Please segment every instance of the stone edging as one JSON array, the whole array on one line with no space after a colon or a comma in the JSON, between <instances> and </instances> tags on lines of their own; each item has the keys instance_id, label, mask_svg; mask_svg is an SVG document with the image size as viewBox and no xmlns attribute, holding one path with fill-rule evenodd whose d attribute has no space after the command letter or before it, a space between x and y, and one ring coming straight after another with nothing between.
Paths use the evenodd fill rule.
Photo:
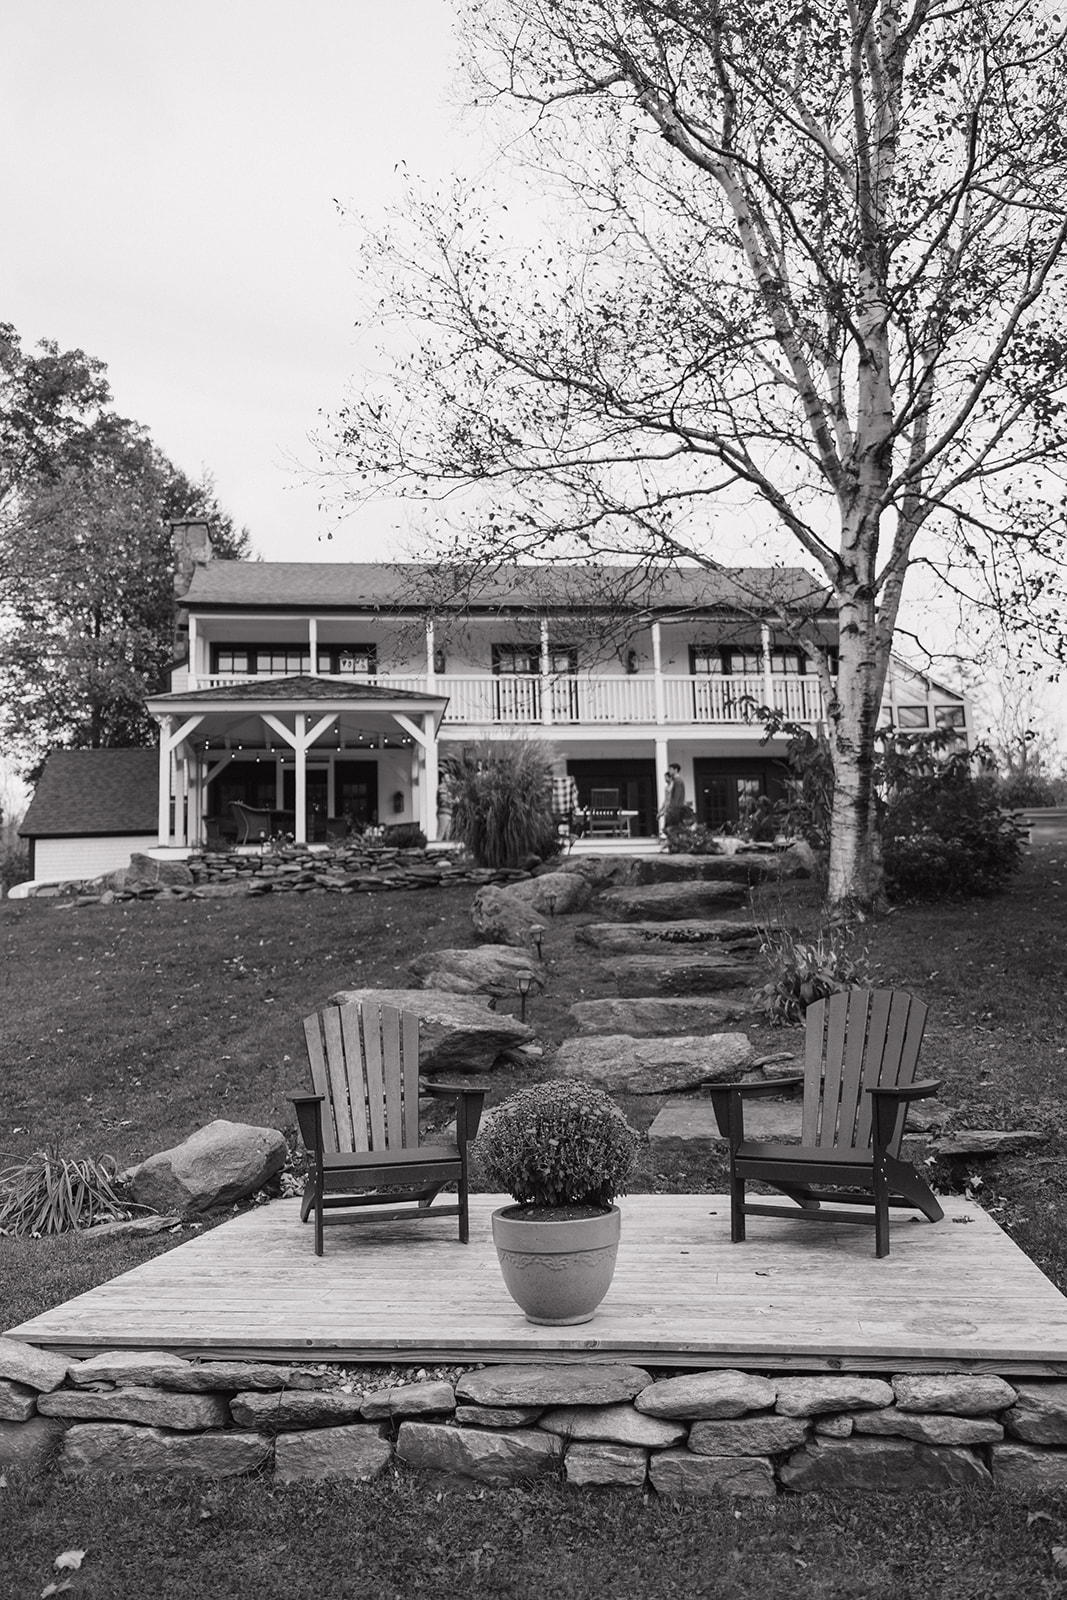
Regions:
<instances>
[{"instance_id":1,"label":"stone edging","mask_svg":"<svg viewBox=\"0 0 1067 1600\"><path fill-rule=\"evenodd\" d=\"M227 1476L269 1470L278 1483L338 1478L367 1482L398 1461L438 1477L505 1487L547 1472L577 1486L621 1486L672 1494L772 1497L784 1492L859 1490L905 1491L983 1485L1024 1496L1067 1489L1067 1380L1007 1380L991 1374L808 1375L709 1370L655 1377L642 1367L618 1364L505 1365L449 1370L446 1377L392 1369L383 1383L366 1371L244 1361L192 1362L168 1353L117 1351L79 1361L0 1337L0 1470Z\"/></svg>"}]
</instances>

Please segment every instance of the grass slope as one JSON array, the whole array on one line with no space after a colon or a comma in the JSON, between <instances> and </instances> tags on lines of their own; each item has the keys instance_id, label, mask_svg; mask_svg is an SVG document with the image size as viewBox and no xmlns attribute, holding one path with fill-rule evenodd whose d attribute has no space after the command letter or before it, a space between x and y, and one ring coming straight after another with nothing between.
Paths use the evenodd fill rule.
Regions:
<instances>
[{"instance_id":1,"label":"grass slope","mask_svg":"<svg viewBox=\"0 0 1067 1600\"><path fill-rule=\"evenodd\" d=\"M53 1558L68 1547L89 1550L69 1592L114 1600L156 1592L192 1600L319 1596L425 1600L465 1593L541 1600L580 1594L588 1600L668 1600L691 1596L817 1600L1011 1600L1066 1593L1067 1506L1053 1502L1035 1514L1019 1503L975 1494L839 1501L815 1496L768 1505L659 1502L616 1492L439 1490L400 1474L374 1485L279 1489L260 1479L208 1487L175 1481L11 1484L0 1489L0 1600L37 1596L54 1579ZM306 1079L299 1019L340 987L406 985L406 962L425 949L472 945L468 889L389 895L116 906L57 912L44 902L0 904L0 1150L13 1157L56 1139L65 1151L140 1159L216 1116L290 1126L285 1090ZM1047 1137L1039 1153L940 1171L942 1183L970 1187L1062 1290L1067 1291L1067 1169L1062 1106L1067 1047L1063 1013L1067 851L1055 843L1033 850L1011 890L995 900L900 908L864 931L876 982L913 988L932 1005L923 1070L946 1078L942 1099L964 1127L1038 1127ZM3 1326L8 1326L180 1242L181 1234L148 1241L3 1241ZM589 916L551 921L544 940L550 987L529 1013L547 1050L572 1031L567 1005L613 992L610 958L597 962L573 935ZM644 1156L634 1190L721 1190L725 1173L716 1161L694 1169ZM780 912L800 927L818 920L812 892L802 885L782 897ZM760 1051L799 1048L800 1034L761 1026L749 1030ZM532 1066L493 1074L492 1100L550 1069ZM646 1130L659 1104L630 1097L622 1103L634 1124Z\"/></svg>"}]
</instances>

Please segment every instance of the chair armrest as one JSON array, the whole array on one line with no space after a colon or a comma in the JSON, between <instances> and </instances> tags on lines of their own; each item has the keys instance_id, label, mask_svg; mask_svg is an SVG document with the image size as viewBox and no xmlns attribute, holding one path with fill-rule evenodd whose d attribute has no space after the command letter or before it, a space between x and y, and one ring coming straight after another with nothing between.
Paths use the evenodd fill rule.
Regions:
<instances>
[{"instance_id":1,"label":"chair armrest","mask_svg":"<svg viewBox=\"0 0 1067 1600\"><path fill-rule=\"evenodd\" d=\"M285 1096L292 1104L296 1113L301 1140L308 1152L321 1154L323 1142L322 1137L322 1107L325 1096L312 1093L292 1093Z\"/></svg>"},{"instance_id":2,"label":"chair armrest","mask_svg":"<svg viewBox=\"0 0 1067 1600\"><path fill-rule=\"evenodd\" d=\"M777 1093L783 1088L792 1088L804 1083L803 1074L792 1077L762 1082L752 1082L704 1086L711 1097L717 1125L721 1136L729 1139L732 1149L744 1139L743 1115L743 1102L745 1098L761 1098Z\"/></svg>"},{"instance_id":3,"label":"chair armrest","mask_svg":"<svg viewBox=\"0 0 1067 1600\"><path fill-rule=\"evenodd\" d=\"M936 1093L942 1087L942 1080L923 1080L906 1086L881 1088L873 1087L868 1089L873 1101L872 1138L876 1152L890 1150L898 1122L903 1116L902 1107L912 1100L924 1098Z\"/></svg>"},{"instance_id":4,"label":"chair armrest","mask_svg":"<svg viewBox=\"0 0 1067 1600\"><path fill-rule=\"evenodd\" d=\"M865 1091L875 1097L900 1101L923 1098L936 1094L943 1087L943 1080L922 1080L903 1087L870 1087Z\"/></svg>"},{"instance_id":5,"label":"chair armrest","mask_svg":"<svg viewBox=\"0 0 1067 1600\"><path fill-rule=\"evenodd\" d=\"M480 1122L484 1100L489 1088L483 1088L434 1082L421 1084L420 1092L432 1097L452 1099L457 1102L457 1144L462 1152L467 1144L476 1138Z\"/></svg>"}]
</instances>

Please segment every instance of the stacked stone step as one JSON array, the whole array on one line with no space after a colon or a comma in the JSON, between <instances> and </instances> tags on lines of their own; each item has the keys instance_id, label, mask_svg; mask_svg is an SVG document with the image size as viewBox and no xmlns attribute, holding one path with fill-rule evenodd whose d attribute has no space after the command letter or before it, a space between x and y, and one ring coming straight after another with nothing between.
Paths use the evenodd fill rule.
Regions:
<instances>
[{"instance_id":1,"label":"stacked stone step","mask_svg":"<svg viewBox=\"0 0 1067 1600\"><path fill-rule=\"evenodd\" d=\"M983 1485L1027 1496L1067 1489L1067 1382L972 1373L810 1374L709 1370L657 1377L641 1366L622 1364L499 1365L405 1383L395 1372L388 1386L346 1381L344 1370L250 1361L190 1361L168 1352L118 1350L80 1361L0 1337L0 1472L147 1475L168 1473L214 1478L271 1470L276 1482L373 1479L397 1459L437 1477L508 1487L550 1472L577 1486L619 1486L670 1494L772 1497L783 1491L898 1491Z\"/></svg>"}]
</instances>

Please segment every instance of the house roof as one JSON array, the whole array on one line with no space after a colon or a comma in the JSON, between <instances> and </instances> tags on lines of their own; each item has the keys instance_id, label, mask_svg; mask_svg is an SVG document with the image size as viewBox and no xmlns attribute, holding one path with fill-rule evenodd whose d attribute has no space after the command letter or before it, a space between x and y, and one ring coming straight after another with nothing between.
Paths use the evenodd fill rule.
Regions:
<instances>
[{"instance_id":1,"label":"house roof","mask_svg":"<svg viewBox=\"0 0 1067 1600\"><path fill-rule=\"evenodd\" d=\"M22 837L52 837L157 833L159 756L155 748L127 749L76 750L56 749L49 754L19 832Z\"/></svg>"},{"instance_id":2,"label":"house roof","mask_svg":"<svg viewBox=\"0 0 1067 1600\"><path fill-rule=\"evenodd\" d=\"M256 702L267 700L298 702L315 701L365 704L406 702L414 706L443 706L449 697L364 683L358 679L323 678L309 675L295 675L279 678L248 677L245 681L228 683L204 690L185 690L148 696L149 707L173 703L199 703L206 704Z\"/></svg>"},{"instance_id":3,"label":"house roof","mask_svg":"<svg viewBox=\"0 0 1067 1600\"><path fill-rule=\"evenodd\" d=\"M192 609L286 609L489 612L558 609L602 611L607 607L666 613L677 610L752 611L786 603L816 612L828 607L827 587L800 567L747 567L714 571L670 566L654 569L602 565L566 566L511 565L472 578L468 569L421 563L302 563L211 560L197 565L183 604Z\"/></svg>"}]
</instances>

